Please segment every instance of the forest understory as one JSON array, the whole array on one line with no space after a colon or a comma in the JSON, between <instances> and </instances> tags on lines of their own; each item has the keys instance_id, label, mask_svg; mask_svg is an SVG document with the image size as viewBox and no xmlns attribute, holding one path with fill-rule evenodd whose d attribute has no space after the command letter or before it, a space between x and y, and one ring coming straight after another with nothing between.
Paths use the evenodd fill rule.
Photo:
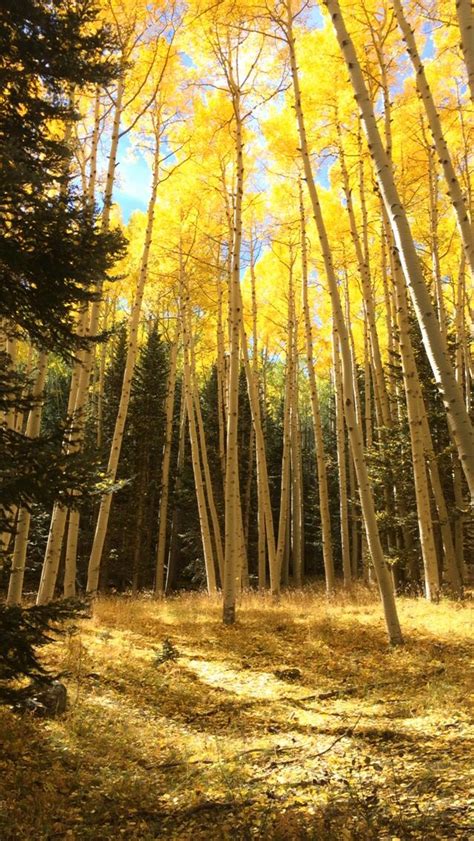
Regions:
<instances>
[{"instance_id":1,"label":"forest understory","mask_svg":"<svg viewBox=\"0 0 474 841\"><path fill-rule=\"evenodd\" d=\"M400 597L399 610L405 633L405 647L392 649L387 644L382 612L376 593L361 586L328 598L317 588L286 592L276 604L269 595L243 594L236 626L222 626L220 600L205 594L180 594L164 601L149 598L101 597L94 602L92 618L79 621L65 636L44 650L43 659L51 670L61 673L69 695L68 711L57 719L44 720L0 708L0 836L3 841L61 839L219 839L322 839L330 841L474 838L474 815L472 793L472 685L468 677L469 654L473 651L471 601L433 603Z\"/></svg>"}]
</instances>

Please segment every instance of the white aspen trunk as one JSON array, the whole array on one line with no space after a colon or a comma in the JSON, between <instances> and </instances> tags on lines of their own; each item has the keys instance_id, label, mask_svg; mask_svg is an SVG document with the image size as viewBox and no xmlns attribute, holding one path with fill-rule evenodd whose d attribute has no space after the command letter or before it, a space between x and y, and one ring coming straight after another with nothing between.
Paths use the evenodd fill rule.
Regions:
<instances>
[{"instance_id":1,"label":"white aspen trunk","mask_svg":"<svg viewBox=\"0 0 474 841\"><path fill-rule=\"evenodd\" d=\"M333 356L335 391L336 424L337 460L338 467L340 523L341 533L341 550L344 586L350 586L352 577L349 534L347 485L346 454L344 420L343 388L339 345L337 332L333 328Z\"/></svg>"},{"instance_id":2,"label":"white aspen trunk","mask_svg":"<svg viewBox=\"0 0 474 841\"><path fill-rule=\"evenodd\" d=\"M413 66L417 89L424 107L437 153L444 175L449 195L455 212L460 233L468 262L474 275L474 244L471 223L461 187L454 168L444 135L441 123L426 76L423 64L417 48L414 31L405 16L401 0L391 0L399 26ZM471 40L474 39L474 32L471 19ZM458 11L462 5L462 1L457 5Z\"/></svg>"},{"instance_id":3,"label":"white aspen trunk","mask_svg":"<svg viewBox=\"0 0 474 841\"><path fill-rule=\"evenodd\" d=\"M174 485L174 493L175 501L178 497L181 488L185 459L186 431L187 414L186 403L186 390L183 380L181 391L181 399L179 429L178 451L176 465L176 477ZM170 538L167 567L166 572L165 593L168 593L173 586L175 578L178 542L179 510L175 502L171 521Z\"/></svg>"},{"instance_id":4,"label":"white aspen trunk","mask_svg":"<svg viewBox=\"0 0 474 841\"><path fill-rule=\"evenodd\" d=\"M164 571L167 531L168 504L169 498L169 480L172 445L173 421L173 413L176 387L179 334L179 327L177 327L175 336L171 346L165 408L165 436L161 466L161 487L158 520L158 530L154 595L158 597L164 594Z\"/></svg>"},{"instance_id":5,"label":"white aspen trunk","mask_svg":"<svg viewBox=\"0 0 474 841\"><path fill-rule=\"evenodd\" d=\"M221 470L222 488L225 483L226 454L225 445L225 425L226 421L225 402L225 381L226 377L225 370L224 336L222 319L223 303L222 286L223 282L219 272L216 282L217 290L217 361L216 365L217 381L217 388L219 451L219 459Z\"/></svg>"},{"instance_id":6,"label":"white aspen trunk","mask_svg":"<svg viewBox=\"0 0 474 841\"><path fill-rule=\"evenodd\" d=\"M345 59L353 85L356 101L360 110L368 140L369 148L376 169L378 181L392 230L406 282L408 286L428 357L450 421L452 432L473 501L474 499L474 431L466 409L440 329L425 281L405 210L400 200L394 179L391 163L381 140L373 107L369 97L360 65L351 39L345 25L338 0L324 0L332 21L338 42Z\"/></svg>"},{"instance_id":7,"label":"white aspen trunk","mask_svg":"<svg viewBox=\"0 0 474 841\"><path fill-rule=\"evenodd\" d=\"M193 395L193 385L191 371L191 338L189 328L188 308L187 303L188 299L184 281L184 271L182 263L182 252L180 247L180 293L181 315L183 335L183 367L186 410L188 421L192 462L203 550L208 593L216 593L216 582L215 563L205 495L204 479L203 479L199 449L199 440L197 428Z\"/></svg>"},{"instance_id":8,"label":"white aspen trunk","mask_svg":"<svg viewBox=\"0 0 474 841\"><path fill-rule=\"evenodd\" d=\"M290 351L292 355L292 365L291 374L292 380L290 414L290 456L291 478L291 509L292 513L291 526L292 567L294 584L301 588L303 577L303 547L302 543L303 535L302 488L299 439L300 432L299 421L298 394L298 360L297 337L297 325L295 309L295 295L294 284L291 282L290 292L291 300L292 344Z\"/></svg>"},{"instance_id":9,"label":"white aspen trunk","mask_svg":"<svg viewBox=\"0 0 474 841\"><path fill-rule=\"evenodd\" d=\"M191 362L191 374L193 385L193 397L201 457L202 468L204 473L204 479L207 503L211 519L214 540L214 544L221 583L222 582L224 573L224 560L221 531L214 495L207 453L207 446L203 420L197 387L195 382L194 361ZM191 349L191 358L193 361L193 353Z\"/></svg>"},{"instance_id":10,"label":"white aspen trunk","mask_svg":"<svg viewBox=\"0 0 474 841\"><path fill-rule=\"evenodd\" d=\"M360 426L355 413L355 395L349 339L341 304L337 280L333 264L329 243L311 167L303 115L295 51L291 2L287 2L287 35L295 100L295 106L304 170L321 248L333 311L334 324L338 334L343 372L345 416L353 453L367 538L383 604L385 620L390 641L393 645L404 643L397 613L391 575L385 561L378 531L374 502L368 475Z\"/></svg>"},{"instance_id":11,"label":"white aspen trunk","mask_svg":"<svg viewBox=\"0 0 474 841\"><path fill-rule=\"evenodd\" d=\"M148 266L154 220L154 215L159 179L160 145L159 140L159 133L157 129L155 137L156 142L151 192L148 208L146 229L143 250L135 294L130 316L127 355L123 379L121 395L112 440L107 469L107 476L111 482L115 481L119 462L130 397L138 346L138 331L143 295L148 274ZM102 495L88 567L87 592L95 594L98 588L100 567L112 501L112 493Z\"/></svg>"},{"instance_id":12,"label":"white aspen trunk","mask_svg":"<svg viewBox=\"0 0 474 841\"><path fill-rule=\"evenodd\" d=\"M312 329L308 296L308 271L306 226L301 181L300 183L300 213L301 235L302 283L303 312L305 325L306 355L312 414L318 479L318 488L321 525L321 530L326 590L328 595L333 592L335 584L328 488L325 451L317 385L313 359L313 346Z\"/></svg>"},{"instance_id":13,"label":"white aspen trunk","mask_svg":"<svg viewBox=\"0 0 474 841\"><path fill-rule=\"evenodd\" d=\"M253 424L255 429L256 445L257 474L260 478L259 484L261 495L265 526L270 577L270 586L273 592L278 590L279 574L276 563L276 552L273 517L271 502L263 427L262 423L260 401L257 385L250 364L245 329L242 321L241 326L241 334L242 356L246 376L248 392Z\"/></svg>"},{"instance_id":14,"label":"white aspen trunk","mask_svg":"<svg viewBox=\"0 0 474 841\"><path fill-rule=\"evenodd\" d=\"M26 508L21 507L19 513L7 597L6 602L8 606L21 604L30 522L30 513ZM42 409L42 398L47 370L47 354L43 352L39 355L37 376L32 391L32 397L35 402L29 413L27 422L26 435L31 438L37 438L40 432Z\"/></svg>"},{"instance_id":15,"label":"white aspen trunk","mask_svg":"<svg viewBox=\"0 0 474 841\"><path fill-rule=\"evenodd\" d=\"M241 550L241 540L239 536L241 517L239 486L238 420L239 402L240 348L240 336L242 319L240 285L240 256L242 236L242 206L244 179L242 123L240 108L240 90L231 77L230 84L235 125L236 185L234 212L231 276L230 274L229 302L230 362L229 369L229 405L227 421L227 444L224 499L225 503L225 544L223 590L223 623L229 625L235 623L236 594L238 582Z\"/></svg>"},{"instance_id":16,"label":"white aspen trunk","mask_svg":"<svg viewBox=\"0 0 474 841\"><path fill-rule=\"evenodd\" d=\"M263 487L265 479L262 473L262 457L261 448L256 440L255 445L257 492L257 522L258 544L257 548L258 558L258 584L259 590L266 590L266 539L265 506L265 491ZM252 370L251 374L257 403L260 411L258 353L258 328L254 246L253 233L251 231L250 252L250 268L252 315L252 338L253 342L252 355ZM258 423L260 427L260 436L263 441L263 431L261 427L261 419L259 410ZM252 422L254 431L256 425L251 403ZM263 457L266 462L264 444L263 445ZM268 476L267 481L267 491L269 494L268 485ZM273 531L273 520L270 525ZM263 472L266 474L266 464Z\"/></svg>"},{"instance_id":17,"label":"white aspen trunk","mask_svg":"<svg viewBox=\"0 0 474 841\"><path fill-rule=\"evenodd\" d=\"M405 286L399 269L394 260L394 278L399 329L399 343L410 433L411 447L419 531L424 570L425 588L425 596L430 601L439 601L440 584L436 551L431 515L429 489L426 470L422 423L420 412L422 398L409 329L408 311Z\"/></svg>"},{"instance_id":18,"label":"white aspen trunk","mask_svg":"<svg viewBox=\"0 0 474 841\"><path fill-rule=\"evenodd\" d=\"M281 479L280 502L277 548L275 561L277 572L272 585L272 595L278 598L280 591L280 584L289 537L288 530L289 509L290 505L290 467L291 445L291 417L293 365L292 354L293 332L293 323L291 317L291 304L289 295L287 331L287 355L285 378L286 382L285 389L283 427L283 443L281 469Z\"/></svg>"}]
</instances>

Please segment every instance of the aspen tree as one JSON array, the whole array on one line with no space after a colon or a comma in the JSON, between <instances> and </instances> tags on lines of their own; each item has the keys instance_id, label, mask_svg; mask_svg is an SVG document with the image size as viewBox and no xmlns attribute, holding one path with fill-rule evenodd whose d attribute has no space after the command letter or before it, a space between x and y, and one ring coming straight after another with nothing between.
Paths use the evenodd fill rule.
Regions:
<instances>
[{"instance_id":1,"label":"aspen tree","mask_svg":"<svg viewBox=\"0 0 474 841\"><path fill-rule=\"evenodd\" d=\"M246 333L242 321L241 326L241 335L242 357L246 376L249 400L256 439L257 474L260 478L260 485L264 518L270 580L271 591L277 594L279 586L279 572L276 561L276 552L274 528L265 446L265 441L261 413L260 399L257 386L250 363L248 349ZM265 394L265 380L263 376L263 385Z\"/></svg>"},{"instance_id":2,"label":"aspen tree","mask_svg":"<svg viewBox=\"0 0 474 841\"><path fill-rule=\"evenodd\" d=\"M471 223L461 187L455 171L444 135L442 126L420 56L417 47L414 31L405 16L401 0L391 0L404 41L413 66L416 84L420 99L424 107L439 160L445 179L448 191L456 216L458 226L465 250L467 260L474 275L474 241ZM474 39L474 30L471 23L471 39Z\"/></svg>"},{"instance_id":3,"label":"aspen tree","mask_svg":"<svg viewBox=\"0 0 474 841\"><path fill-rule=\"evenodd\" d=\"M168 593L173 587L175 582L178 550L180 510L176 502L179 495L182 485L185 460L187 414L186 405L186 391L183 380L181 382L181 400L179 426L178 449L176 464L176 475L173 492L175 502L173 508L170 531L170 536L165 583L165 592Z\"/></svg>"},{"instance_id":4,"label":"aspen tree","mask_svg":"<svg viewBox=\"0 0 474 841\"><path fill-rule=\"evenodd\" d=\"M173 431L173 412L175 399L179 338L180 331L178 325L171 345L170 352L169 370L167 383L165 409L165 434L161 465L161 484L158 521L158 529L154 595L161 596L164 592L164 572L167 530L170 472Z\"/></svg>"},{"instance_id":5,"label":"aspen tree","mask_svg":"<svg viewBox=\"0 0 474 841\"><path fill-rule=\"evenodd\" d=\"M313 338L308 296L308 268L306 223L301 180L299 182L299 192L301 237L302 287L303 311L305 329L306 349L306 359L310 393L318 479L318 486L322 541L326 588L327 593L331 594L335 585L328 486L327 479L326 460L318 393L313 358Z\"/></svg>"},{"instance_id":6,"label":"aspen tree","mask_svg":"<svg viewBox=\"0 0 474 841\"><path fill-rule=\"evenodd\" d=\"M23 506L19 512L11 568L6 605L17 605L21 604L29 532L31 516L29 511ZM26 435L31 438L37 438L40 432L42 409L42 398L47 370L47 355L44 351L39 356L36 377L32 392L32 397L34 404L29 413L26 430Z\"/></svg>"},{"instance_id":7,"label":"aspen tree","mask_svg":"<svg viewBox=\"0 0 474 841\"><path fill-rule=\"evenodd\" d=\"M292 322L289 314L288 323L288 340L286 358L283 425L283 442L281 468L280 506L279 516L277 546L275 561L276 573L273 580L272 593L274 597L279 597L281 579L285 558L288 553L290 493L290 452L291 440L290 435L291 413L292 383L292 355L290 351L292 340Z\"/></svg>"},{"instance_id":8,"label":"aspen tree","mask_svg":"<svg viewBox=\"0 0 474 841\"><path fill-rule=\"evenodd\" d=\"M296 586L300 588L302 584L304 569L303 530L303 501L301 467L300 430L298 400L298 354L297 333L298 325L296 315L294 282L292 282L289 291L291 299L292 341L289 351L292 356L291 378L290 429L290 458L291 480L291 542L293 579ZM294 265L292 254L292 245L290 242L290 256Z\"/></svg>"},{"instance_id":9,"label":"aspen tree","mask_svg":"<svg viewBox=\"0 0 474 841\"><path fill-rule=\"evenodd\" d=\"M257 491L258 575L258 588L263 591L266 587L266 522L263 484L265 480L262 474L262 457L261 449L262 443L257 440L256 434L255 448ZM258 338L257 305L254 244L253 233L251 231L250 246L250 271L251 293L252 327L252 367L251 374L253 382L253 389L256 393L256 401L260 409L258 355L259 351ZM254 419L251 400L252 427L255 431L256 422L261 425L260 412L258 419ZM265 451L262 456L265 462L265 473L266 467ZM263 439L263 430L260 429L261 438ZM269 524L273 531L273 521Z\"/></svg>"},{"instance_id":10,"label":"aspen tree","mask_svg":"<svg viewBox=\"0 0 474 841\"><path fill-rule=\"evenodd\" d=\"M474 432L454 372L449 355L444 345L438 321L431 302L429 292L426 286L405 210L399 197L390 160L382 144L373 107L369 97L360 65L351 39L345 25L338 0L324 0L332 21L338 42L346 62L354 90L355 98L362 116L371 154L376 170L380 188L398 251L406 282L408 286L428 357L450 421L451 429L471 494L474 500Z\"/></svg>"},{"instance_id":11,"label":"aspen tree","mask_svg":"<svg viewBox=\"0 0 474 841\"><path fill-rule=\"evenodd\" d=\"M138 331L143 295L147 279L149 258L155 214L155 206L159 182L160 162L160 122L158 116L154 126L155 144L151 192L148 207L144 242L136 289L129 322L127 355L121 394L110 451L107 469L107 475L110 481L114 482L116 478L131 392L132 382L138 348ZM112 501L112 494L108 493L102 497L89 560L87 584L87 592L94 594L98 589L100 567Z\"/></svg>"},{"instance_id":12,"label":"aspen tree","mask_svg":"<svg viewBox=\"0 0 474 841\"><path fill-rule=\"evenodd\" d=\"M241 92L238 84L234 79L230 61L227 65L228 80L231 92L234 120L236 166L237 170L233 228L232 259L229 295L230 364L229 371L229 405L227 423L227 437L225 483L225 543L223 593L223 624L233 624L235 620L235 608L237 584L240 562L240 544L239 531L241 527L241 512L239 491L238 420L240 359L240 335L242 318L240 288L240 255L242 236L242 205L244 178L242 122L241 107Z\"/></svg>"},{"instance_id":13,"label":"aspen tree","mask_svg":"<svg viewBox=\"0 0 474 841\"><path fill-rule=\"evenodd\" d=\"M193 400L196 419L202 468L204 473L205 491L208 509L210 514L212 526L215 550L220 578L222 583L224 571L224 561L221 532L218 514L215 502L207 451L206 439L198 390L196 382L194 346L193 336L189 325L190 335L190 340L189 344L190 352L191 377L193 392Z\"/></svg>"},{"instance_id":14,"label":"aspen tree","mask_svg":"<svg viewBox=\"0 0 474 841\"><path fill-rule=\"evenodd\" d=\"M340 346L343 375L345 416L353 453L366 532L371 556L381 595L389 638L392 644L403 644L403 639L398 618L391 576L384 557L377 524L375 508L365 458L361 429L355 411L355 393L348 333L344 318L332 256L311 167L302 106L295 50L291 2L287 2L287 22L280 21L288 43L297 122L306 183L309 192L322 253L333 312L334 325L337 332Z\"/></svg>"},{"instance_id":15,"label":"aspen tree","mask_svg":"<svg viewBox=\"0 0 474 841\"><path fill-rule=\"evenodd\" d=\"M349 586L351 582L352 572L350 550L348 510L346 453L345 434L343 388L339 343L337 331L333 327L333 358L336 425L336 437L339 491L339 502L341 537L341 550L344 585Z\"/></svg>"}]
</instances>

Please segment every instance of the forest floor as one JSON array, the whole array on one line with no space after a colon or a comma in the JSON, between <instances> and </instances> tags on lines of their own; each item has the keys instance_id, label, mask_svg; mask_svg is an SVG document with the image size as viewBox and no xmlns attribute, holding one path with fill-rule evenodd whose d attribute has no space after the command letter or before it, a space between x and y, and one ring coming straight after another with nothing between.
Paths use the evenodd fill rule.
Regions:
<instances>
[{"instance_id":1,"label":"forest floor","mask_svg":"<svg viewBox=\"0 0 474 841\"><path fill-rule=\"evenodd\" d=\"M172 839L202 841L261 839L268 841L343 841L429 839L474 841L472 687L468 674L473 629L471 605L445 601L438 605L400 598L400 616L406 640L404 648L389 649L376 595L359 588L329 601L317 590L289 593L275 606L268 597L253 595L243 597L235 627L223 627L219 601L201 594L181 595L160 603L148 598L111 597L97 600L91 620L81 620L74 631L44 651L49 666L64 673L69 695L69 710L58 719L42 720L0 708L0 839L54 839Z\"/></svg>"}]
</instances>

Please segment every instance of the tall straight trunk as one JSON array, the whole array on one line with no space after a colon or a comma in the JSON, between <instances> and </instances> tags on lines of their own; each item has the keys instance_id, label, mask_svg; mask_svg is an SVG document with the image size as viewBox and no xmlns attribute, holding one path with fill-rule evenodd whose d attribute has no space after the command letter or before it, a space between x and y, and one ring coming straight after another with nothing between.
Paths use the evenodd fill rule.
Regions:
<instances>
[{"instance_id":1,"label":"tall straight trunk","mask_svg":"<svg viewBox=\"0 0 474 841\"><path fill-rule=\"evenodd\" d=\"M270 585L272 592L278 592L279 586L279 572L276 561L276 552L274 528L266 454L259 393L253 370L250 364L246 335L243 322L241 322L241 333L242 357L246 376L248 393L253 425L255 429L256 447L257 475L260 479L259 483L264 519L270 578Z\"/></svg>"},{"instance_id":2,"label":"tall straight trunk","mask_svg":"<svg viewBox=\"0 0 474 841\"><path fill-rule=\"evenodd\" d=\"M225 543L223 589L223 622L228 625L235 623L236 596L241 554L241 541L239 534L241 519L241 510L239 490L238 418L239 406L240 338L242 317L240 287L240 256L242 236L242 206L244 179L242 121L240 95L240 90L234 80L230 79L234 117L236 178L233 228L232 259L229 294L229 321L230 343L229 392L227 426L227 442L224 499L225 507Z\"/></svg>"},{"instance_id":3,"label":"tall straight trunk","mask_svg":"<svg viewBox=\"0 0 474 841\"><path fill-rule=\"evenodd\" d=\"M161 485L158 520L158 530L154 595L161 596L164 592L164 572L167 530L170 470L173 433L173 415L175 396L177 372L177 364L179 337L179 327L177 327L175 336L171 345L165 407L165 433L161 466Z\"/></svg>"},{"instance_id":4,"label":"tall straight trunk","mask_svg":"<svg viewBox=\"0 0 474 841\"><path fill-rule=\"evenodd\" d=\"M406 291L401 272L394 259L394 279L399 330L399 342L405 391L410 436L417 511L417 516L424 570L425 588L425 595L428 600L435 601L439 600L440 585L436 550L431 513L429 489L426 470L422 423L420 412L422 398L410 334Z\"/></svg>"},{"instance_id":5,"label":"tall straight trunk","mask_svg":"<svg viewBox=\"0 0 474 841\"><path fill-rule=\"evenodd\" d=\"M224 568L224 561L220 523L215 502L212 482L207 453L207 448L206 439L198 391L195 382L194 361L191 362L191 374L193 386L193 396L200 450L202 467L204 475L205 489L208 508L211 519L215 551L220 578L221 582L223 580ZM193 352L191 349L191 358L193 361Z\"/></svg>"},{"instance_id":6,"label":"tall straight trunk","mask_svg":"<svg viewBox=\"0 0 474 841\"><path fill-rule=\"evenodd\" d=\"M334 589L335 583L328 487L327 479L326 460L318 392L313 359L313 346L312 329L308 296L308 266L306 224L301 181L299 186L300 194L301 255L302 265L302 291L306 346L306 358L308 374L315 445L318 480L318 487L323 555L326 590L329 595Z\"/></svg>"},{"instance_id":7,"label":"tall straight trunk","mask_svg":"<svg viewBox=\"0 0 474 841\"><path fill-rule=\"evenodd\" d=\"M292 357L292 363L291 374L292 380L290 414L290 456L291 478L291 537L292 559L293 581L298 588L302 585L304 560L303 553L303 500L299 436L300 436L298 397L298 360L297 337L297 325L295 309L295 296L294 283L290 288L292 319L293 324L292 333L292 344L290 350Z\"/></svg>"},{"instance_id":8,"label":"tall straight trunk","mask_svg":"<svg viewBox=\"0 0 474 841\"><path fill-rule=\"evenodd\" d=\"M153 229L155 208L159 179L160 148L159 130L156 130L155 141L155 149L151 193L148 207L147 220L144 243L136 289L129 322L127 354L120 399L111 445L107 469L107 477L113 483L116 478L126 421L138 348L138 332L143 295L148 274L148 265ZM87 584L87 593L96 593L98 587L100 568L112 501L112 494L108 493L102 497L89 561Z\"/></svg>"},{"instance_id":9,"label":"tall straight trunk","mask_svg":"<svg viewBox=\"0 0 474 841\"><path fill-rule=\"evenodd\" d=\"M334 373L336 420L337 463L338 467L339 501L342 563L344 586L350 586L352 577L348 512L346 453L344 418L343 386L338 335L334 328L333 333L333 357Z\"/></svg>"},{"instance_id":10,"label":"tall straight trunk","mask_svg":"<svg viewBox=\"0 0 474 841\"><path fill-rule=\"evenodd\" d=\"M285 378L286 382L285 387L283 425L283 442L281 468L280 506L276 558L275 560L277 571L271 593L275 596L279 596L281 575L284 570L284 563L288 546L289 530L291 462L291 413L293 386L293 358L292 354L293 336L293 326L291 299L291 267L290 270L290 290L288 302L287 341Z\"/></svg>"},{"instance_id":11,"label":"tall straight trunk","mask_svg":"<svg viewBox=\"0 0 474 841\"><path fill-rule=\"evenodd\" d=\"M419 54L413 30L405 16L401 0L392 0L394 11L413 66L416 84L420 99L424 106L436 150L444 175L449 196L453 206L466 255L467 260L474 275L474 241L470 219L459 180L455 171L444 135L442 126L425 73L424 67ZM471 28L471 41L474 37L474 30Z\"/></svg>"},{"instance_id":12,"label":"tall straight trunk","mask_svg":"<svg viewBox=\"0 0 474 841\"><path fill-rule=\"evenodd\" d=\"M253 382L254 401L258 406L258 415L257 422L260 427L260 440L255 433L255 447L257 494L257 526L258 586L260 590L266 589L266 526L265 503L265 490L263 486L266 480L267 486L267 491L269 495L268 478L266 472L266 462L262 428L261 428L258 360L259 356L256 288L255 263L253 232L251 231L250 254L251 304L252 308L252 362L251 375ZM252 427L255 431L256 424L251 404L252 422ZM263 449L263 458L265 462L265 467L262 466L262 447ZM270 527L273 531L273 521ZM270 512L271 514L271 504L269 503Z\"/></svg>"},{"instance_id":13,"label":"tall straight trunk","mask_svg":"<svg viewBox=\"0 0 474 841\"><path fill-rule=\"evenodd\" d=\"M216 571L205 491L205 484L202 470L198 431L196 421L194 391L191 368L191 340L187 307L187 291L185 291L184 272L180 247L180 294L181 316L183 335L183 369L186 410L188 420L191 454L200 527L208 593L216 593Z\"/></svg>"},{"instance_id":14,"label":"tall straight trunk","mask_svg":"<svg viewBox=\"0 0 474 841\"><path fill-rule=\"evenodd\" d=\"M67 516L67 509L59 503L54 503L37 600L37 604L45 604L52 598L56 583ZM67 438L65 443L66 449L81 447L84 409L86 404L93 358L93 350L89 349L80 355L78 363L74 365L68 404L68 416L72 416L74 424L77 428L74 443ZM116 170L120 125L123 107L124 79L121 73L118 81L107 173L105 187L101 227L104 234L109 230L112 205L113 188ZM85 308L79 318L79 332L92 337L96 335L99 319L102 283L97 289L97 300L92 303L89 316ZM78 528L77 516L73 524Z\"/></svg>"},{"instance_id":15,"label":"tall straight trunk","mask_svg":"<svg viewBox=\"0 0 474 841\"><path fill-rule=\"evenodd\" d=\"M17 605L21 603L31 515L26 508L21 507L19 513L7 596L6 605ZM43 352L39 355L37 375L32 392L34 404L29 413L27 422L26 435L30 438L37 438L40 432L42 409L42 398L47 370L47 354Z\"/></svg>"},{"instance_id":16,"label":"tall straight trunk","mask_svg":"<svg viewBox=\"0 0 474 841\"><path fill-rule=\"evenodd\" d=\"M183 482L183 472L185 463L186 451L186 426L187 422L186 393L184 382L182 382L179 427L178 449L175 473L175 479L173 491L174 503L171 521L170 536L166 574L165 587L165 594L174 588L176 579L179 542L179 529L181 518L181 512L177 503Z\"/></svg>"},{"instance_id":17,"label":"tall straight trunk","mask_svg":"<svg viewBox=\"0 0 474 841\"><path fill-rule=\"evenodd\" d=\"M222 289L223 281L219 273L216 280L217 290L217 361L216 365L217 381L217 399L218 421L219 459L221 471L222 488L225 483L226 454L225 441L226 408L225 393L226 386L225 383L226 378L225 365L224 338L222 318L223 306L223 298Z\"/></svg>"},{"instance_id":18,"label":"tall straight trunk","mask_svg":"<svg viewBox=\"0 0 474 841\"><path fill-rule=\"evenodd\" d=\"M286 31L289 50L300 145L306 180L321 248L332 306L334 323L340 345L343 374L345 416L351 443L359 489L365 528L383 605L388 634L392 644L401 644L403 640L398 618L391 576L384 557L378 529L374 502L366 464L361 429L355 411L355 393L349 339L342 308L334 265L311 166L304 122L295 51L291 2L287 2L287 22Z\"/></svg>"},{"instance_id":19,"label":"tall straight trunk","mask_svg":"<svg viewBox=\"0 0 474 841\"><path fill-rule=\"evenodd\" d=\"M374 111L354 47L345 25L338 0L324 0L330 15L340 47L345 59L353 85L356 100L362 116L370 150L376 169L378 181L398 251L406 282L408 286L428 357L449 418L454 439L473 500L474 496L474 431L463 401L461 390L456 381L454 370L442 337L439 324L424 280L422 268L411 232L406 212L402 204L396 187L391 163L381 140Z\"/></svg>"}]
</instances>

